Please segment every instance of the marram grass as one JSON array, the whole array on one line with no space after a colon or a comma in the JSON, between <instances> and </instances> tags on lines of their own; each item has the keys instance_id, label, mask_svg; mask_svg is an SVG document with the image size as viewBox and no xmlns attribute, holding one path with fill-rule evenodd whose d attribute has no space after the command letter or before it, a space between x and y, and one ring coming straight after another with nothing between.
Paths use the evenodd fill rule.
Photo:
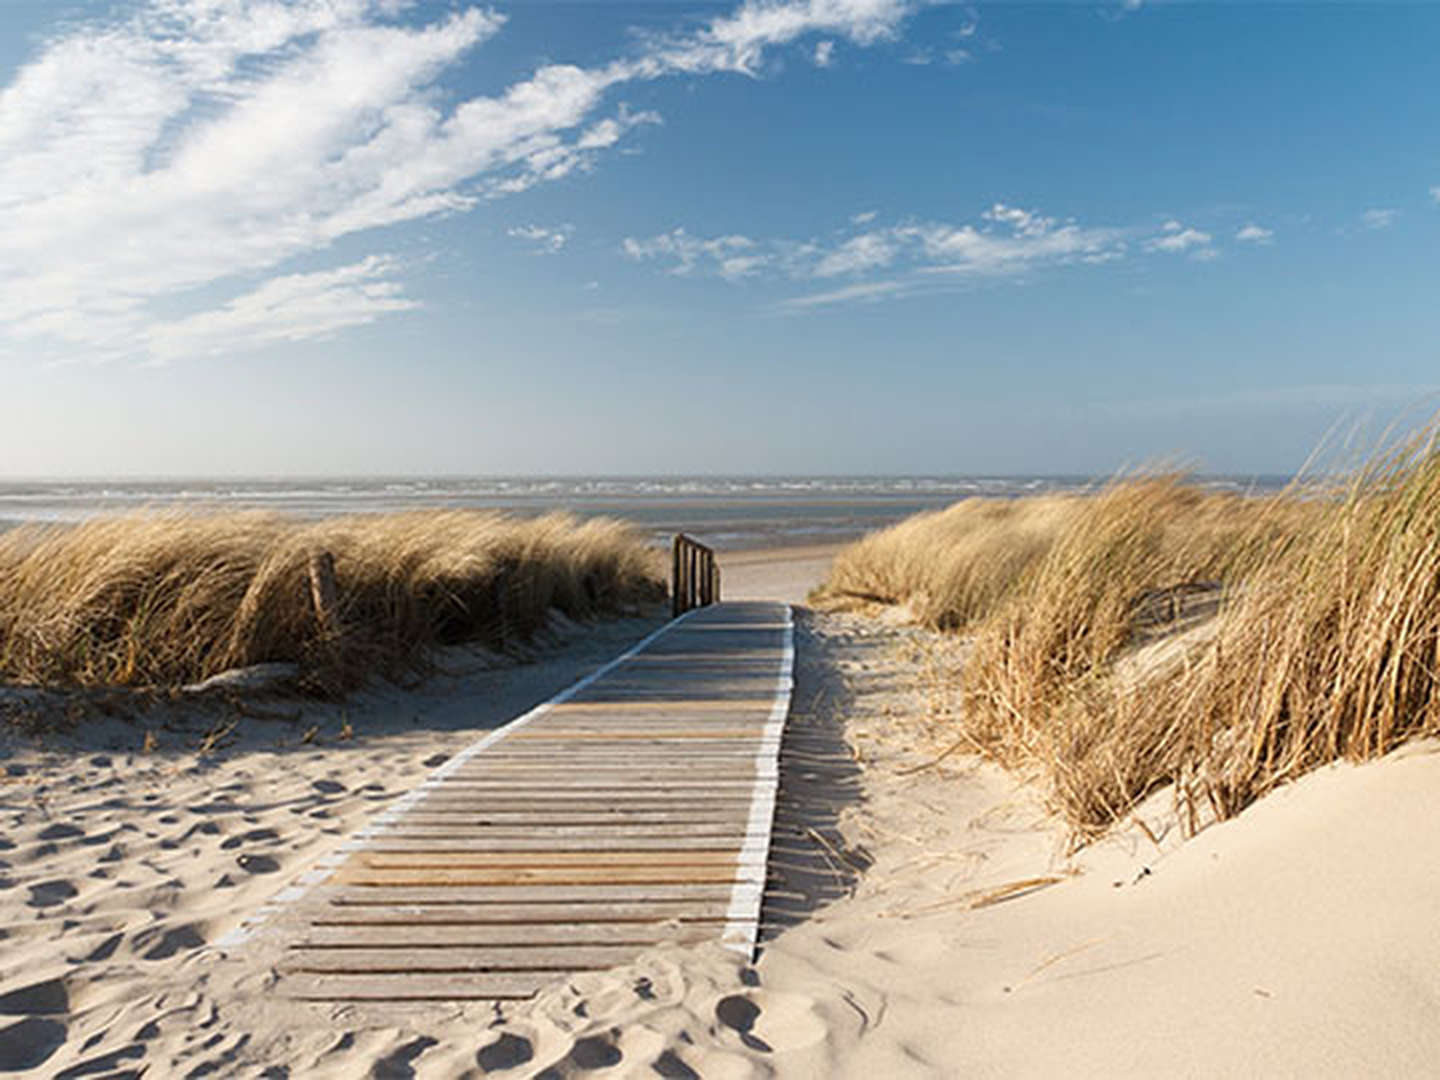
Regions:
<instances>
[{"instance_id":1,"label":"marram grass","mask_svg":"<svg viewBox=\"0 0 1440 1080\"><path fill-rule=\"evenodd\" d=\"M1252 498L1205 493L1169 476L1122 479L1089 496L1051 496L1003 503L975 499L869 537L841 554L817 600L834 604L857 598L907 604L923 622L966 634L972 642L961 679L956 739L1039 781L1082 839L1123 820L1146 795L1170 783L1192 824L1203 816L1229 817L1275 787L1331 760L1375 758L1415 735L1440 733L1440 457L1434 427L1358 469L1340 488ZM1154 645L1156 600L1203 593L1220 601L1208 624ZM1151 662L1167 646L1166 663Z\"/></svg>"},{"instance_id":2,"label":"marram grass","mask_svg":"<svg viewBox=\"0 0 1440 1080\"><path fill-rule=\"evenodd\" d=\"M473 511L423 511L380 515L352 515L310 522L264 513L197 514L158 512L89 520L74 527L23 527L0 535L0 679L27 684L170 688L232 669L270 661L298 662L327 690L352 685L372 674L396 674L422 666L429 646L477 639L501 647L534 631L553 607L574 618L618 612L663 595L660 557L626 526L613 520L580 521L560 513L529 520ZM307 565L317 551L334 556L341 632L337 639L322 632L311 597Z\"/></svg>"}]
</instances>

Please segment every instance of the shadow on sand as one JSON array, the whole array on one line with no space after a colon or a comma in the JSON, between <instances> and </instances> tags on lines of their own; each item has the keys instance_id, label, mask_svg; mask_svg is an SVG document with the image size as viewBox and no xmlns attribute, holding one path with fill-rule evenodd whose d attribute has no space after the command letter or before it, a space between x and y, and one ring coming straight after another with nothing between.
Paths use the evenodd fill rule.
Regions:
<instances>
[{"instance_id":1,"label":"shadow on sand","mask_svg":"<svg viewBox=\"0 0 1440 1080\"><path fill-rule=\"evenodd\" d=\"M761 916L760 944L773 940L782 930L800 923L835 901L849 895L872 860L862 848L848 846L838 826L843 811L861 800L860 769L844 736L844 721L852 702L852 693L825 644L814 629L815 614L797 606L795 688L780 757L780 786L775 815L767 885Z\"/></svg>"}]
</instances>

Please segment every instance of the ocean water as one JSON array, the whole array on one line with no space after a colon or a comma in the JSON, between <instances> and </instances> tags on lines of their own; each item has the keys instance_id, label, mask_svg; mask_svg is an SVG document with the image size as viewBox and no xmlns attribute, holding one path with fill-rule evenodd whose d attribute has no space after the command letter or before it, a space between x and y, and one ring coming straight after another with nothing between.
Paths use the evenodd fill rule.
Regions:
<instances>
[{"instance_id":1,"label":"ocean water","mask_svg":"<svg viewBox=\"0 0 1440 1080\"><path fill-rule=\"evenodd\" d=\"M484 509L531 515L563 509L581 516L612 516L630 520L659 540L681 530L710 545L729 550L827 543L850 540L921 511L937 509L971 496L1013 497L1037 493L1093 489L1101 479L1081 476L999 477L938 475L908 476L395 477L275 479L196 478L148 480L0 481L0 528L23 522L70 523L101 515L174 508L197 511L260 509L313 518L346 513L366 513L428 508ZM1286 482L1280 477L1206 477L1205 486L1243 491L1274 490Z\"/></svg>"}]
</instances>

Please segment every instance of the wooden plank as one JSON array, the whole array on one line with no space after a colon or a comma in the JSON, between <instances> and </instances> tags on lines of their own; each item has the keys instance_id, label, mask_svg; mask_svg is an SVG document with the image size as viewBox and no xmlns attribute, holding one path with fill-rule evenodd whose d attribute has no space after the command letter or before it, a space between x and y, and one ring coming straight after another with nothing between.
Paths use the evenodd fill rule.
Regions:
<instances>
[{"instance_id":1,"label":"wooden plank","mask_svg":"<svg viewBox=\"0 0 1440 1080\"><path fill-rule=\"evenodd\" d=\"M500 946L610 945L643 948L662 943L691 943L715 937L718 920L685 922L661 921L602 923L528 923L517 921L502 923L419 925L403 924L403 943L397 946L397 925L312 924L295 947L303 949L332 948L440 947L477 948Z\"/></svg>"},{"instance_id":2,"label":"wooden plank","mask_svg":"<svg viewBox=\"0 0 1440 1080\"><path fill-rule=\"evenodd\" d=\"M624 822L633 826L684 823L702 825L743 823L746 818L743 804L728 807L661 810L657 809L588 806L577 809L493 810L481 811L463 808L429 807L406 816L410 825L445 824L468 821L474 824L523 825L528 822L538 825L585 825L603 821Z\"/></svg>"},{"instance_id":3,"label":"wooden plank","mask_svg":"<svg viewBox=\"0 0 1440 1080\"><path fill-rule=\"evenodd\" d=\"M545 869L571 867L673 867L720 866L729 869L735 863L735 853L731 851L679 850L672 849L643 852L600 851L588 852L515 853L391 852L366 850L353 857L352 863L371 868L439 867L493 868L518 867Z\"/></svg>"},{"instance_id":4,"label":"wooden plank","mask_svg":"<svg viewBox=\"0 0 1440 1080\"><path fill-rule=\"evenodd\" d=\"M380 976L374 975L292 974L283 981L285 995L298 1000L320 1002L402 1002L413 1001L516 1000L530 998L539 990L562 979L558 973L542 972Z\"/></svg>"},{"instance_id":5,"label":"wooden plank","mask_svg":"<svg viewBox=\"0 0 1440 1080\"><path fill-rule=\"evenodd\" d=\"M346 926L381 926L391 928L440 926L553 925L603 925L675 923L724 923L728 908L728 893L723 899L701 900L690 897L668 900L603 901L587 903L473 901L463 904L331 904L316 908L310 921L311 927Z\"/></svg>"},{"instance_id":6,"label":"wooden plank","mask_svg":"<svg viewBox=\"0 0 1440 1080\"><path fill-rule=\"evenodd\" d=\"M692 882L644 885L607 883L582 885L529 887L517 886L411 886L380 888L360 886L338 886L328 900L333 904L379 904L387 906L410 904L457 904L470 905L497 902L514 904L534 902L608 904L627 902L682 901L729 901L732 889L729 882L722 885Z\"/></svg>"},{"instance_id":7,"label":"wooden plank","mask_svg":"<svg viewBox=\"0 0 1440 1080\"><path fill-rule=\"evenodd\" d=\"M630 944L570 945L494 945L474 947L406 945L388 948L320 948L294 947L288 951L277 966L282 973L383 974L405 975L451 973L536 972L570 973L611 967L634 958L646 946Z\"/></svg>"},{"instance_id":8,"label":"wooden plank","mask_svg":"<svg viewBox=\"0 0 1440 1080\"><path fill-rule=\"evenodd\" d=\"M620 840L667 840L672 837L744 837L744 823L730 824L657 823L640 827L623 820L589 821L578 824L480 824L449 820L442 824L417 825L407 818L396 827L371 839L367 846L373 847L384 840L473 839L480 841L501 841L534 839L547 841L584 840L596 839L621 846Z\"/></svg>"},{"instance_id":9,"label":"wooden plank","mask_svg":"<svg viewBox=\"0 0 1440 1080\"><path fill-rule=\"evenodd\" d=\"M506 837L485 839L475 839L439 836L412 838L388 835L366 846L365 851L384 853L425 851L454 853L507 852L547 853L552 852L600 852L635 853L649 851L657 852L672 850L677 842L673 837L633 837L629 835L571 838ZM740 847L742 836L738 831L727 835L708 837L685 837L685 846L692 850L736 852Z\"/></svg>"},{"instance_id":10,"label":"wooden plank","mask_svg":"<svg viewBox=\"0 0 1440 1080\"><path fill-rule=\"evenodd\" d=\"M402 868L432 868L451 867L472 870L496 870L507 867L532 868L536 870L561 870L566 867L609 868L718 867L728 870L733 867L737 852L731 851L551 851L547 852L463 851L362 851L351 857L351 864L376 870L398 870Z\"/></svg>"},{"instance_id":11,"label":"wooden plank","mask_svg":"<svg viewBox=\"0 0 1440 1080\"><path fill-rule=\"evenodd\" d=\"M684 884L734 884L735 872L733 862L726 865L704 866L582 866L560 867L524 866L491 868L443 867L387 868L346 865L336 873L333 880L343 885L402 888L431 888L477 886L568 886L591 885L616 886L658 886Z\"/></svg>"}]
</instances>

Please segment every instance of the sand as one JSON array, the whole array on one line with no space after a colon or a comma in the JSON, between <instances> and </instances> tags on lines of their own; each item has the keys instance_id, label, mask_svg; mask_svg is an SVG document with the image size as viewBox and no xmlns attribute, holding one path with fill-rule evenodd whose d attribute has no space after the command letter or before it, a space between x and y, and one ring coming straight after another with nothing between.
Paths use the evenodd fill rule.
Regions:
<instances>
[{"instance_id":1,"label":"sand","mask_svg":"<svg viewBox=\"0 0 1440 1080\"><path fill-rule=\"evenodd\" d=\"M1325 768L1259 802L1238 818L1184 839L1162 791L1142 809L1138 825L1077 853L1031 789L994 767L954 754L939 763L927 718L948 707L939 673L959 661L952 644L912 627L801 612L796 692L786 750L767 915L775 925L754 968L717 949L657 949L626 968L565 979L530 1002L503 1008L433 1004L406 1009L300 1006L273 998L274 975L242 950L227 956L212 944L450 753L613 656L655 624L641 620L571 631L529 666L499 666L481 653L446 656L454 671L410 690L380 686L343 707L270 701L207 754L195 745L237 715L220 703L89 722L66 736L5 733L0 764L0 1070L19 1075L438 1077L473 1076L856 1077L994 1075L1432 1075L1440 1050L1440 746L1418 742L1375 764ZM727 594L796 600L813 584L828 552L726 560ZM140 753L148 729L159 746Z\"/></svg>"}]
</instances>

